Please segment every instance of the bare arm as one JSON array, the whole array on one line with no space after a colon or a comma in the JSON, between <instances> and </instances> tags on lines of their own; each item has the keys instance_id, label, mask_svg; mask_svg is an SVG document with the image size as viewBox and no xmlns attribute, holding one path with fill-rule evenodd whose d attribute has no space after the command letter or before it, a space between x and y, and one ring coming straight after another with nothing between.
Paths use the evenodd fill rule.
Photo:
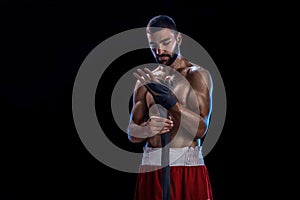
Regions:
<instances>
[{"instance_id":1,"label":"bare arm","mask_svg":"<svg viewBox=\"0 0 300 200\"><path fill-rule=\"evenodd\" d=\"M181 121L180 125L195 137L195 139L202 138L205 134L207 130L211 111L212 104L211 100L212 86L212 81L209 73L207 70L199 69L194 69L192 68L187 75L187 79L190 83L193 89L195 96L189 95L187 102L187 107L183 107L180 103L177 102L176 105L171 108L170 113L173 118L177 118ZM195 112L198 109L199 113Z\"/></svg>"},{"instance_id":2,"label":"bare arm","mask_svg":"<svg viewBox=\"0 0 300 200\"><path fill-rule=\"evenodd\" d=\"M158 112L154 109L149 114L149 107L153 106L154 102L151 95L144 86L137 82L134 92L133 101L133 106L130 118L130 121L127 129L128 137L131 142L137 143L142 142L147 138L155 136L157 134L163 134L169 131L173 126L173 121L170 119L163 118L159 116Z\"/></svg>"},{"instance_id":3,"label":"bare arm","mask_svg":"<svg viewBox=\"0 0 300 200\"><path fill-rule=\"evenodd\" d=\"M148 124L145 120L147 117L148 110L146 102L146 92L148 91L137 82L134 90L133 99L133 107L131 112L129 124L127 129L128 137L131 142L140 142L144 141L147 137L147 133L144 127Z\"/></svg>"}]
</instances>

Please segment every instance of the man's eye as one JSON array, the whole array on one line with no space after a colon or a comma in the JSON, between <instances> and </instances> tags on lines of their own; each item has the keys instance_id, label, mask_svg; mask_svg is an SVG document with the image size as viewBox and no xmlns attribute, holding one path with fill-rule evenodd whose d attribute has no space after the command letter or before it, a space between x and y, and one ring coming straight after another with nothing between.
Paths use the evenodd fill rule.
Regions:
<instances>
[{"instance_id":1,"label":"man's eye","mask_svg":"<svg viewBox=\"0 0 300 200\"><path fill-rule=\"evenodd\" d=\"M171 42L169 41L165 42L162 44L165 45L165 46L169 44Z\"/></svg>"}]
</instances>

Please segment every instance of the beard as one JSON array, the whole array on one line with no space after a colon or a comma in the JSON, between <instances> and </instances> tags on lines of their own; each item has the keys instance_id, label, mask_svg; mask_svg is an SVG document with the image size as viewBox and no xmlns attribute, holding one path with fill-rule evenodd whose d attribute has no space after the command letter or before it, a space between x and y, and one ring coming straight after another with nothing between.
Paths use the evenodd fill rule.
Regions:
<instances>
[{"instance_id":1,"label":"beard","mask_svg":"<svg viewBox=\"0 0 300 200\"><path fill-rule=\"evenodd\" d=\"M167 65L165 66L170 66L176 59L178 55L179 54L174 53L173 54L169 55L171 54L162 54L158 56L156 56L156 61L160 64ZM168 59L161 60L160 58L162 57L167 57Z\"/></svg>"},{"instance_id":2,"label":"beard","mask_svg":"<svg viewBox=\"0 0 300 200\"><path fill-rule=\"evenodd\" d=\"M165 54L157 55L156 57L156 61L160 64L167 65L165 66L170 66L176 59L178 57L178 53L167 54L167 53ZM179 52L179 47L180 46L176 45L174 53L175 52ZM162 57L168 57L168 59L161 60L160 58Z\"/></svg>"}]
</instances>

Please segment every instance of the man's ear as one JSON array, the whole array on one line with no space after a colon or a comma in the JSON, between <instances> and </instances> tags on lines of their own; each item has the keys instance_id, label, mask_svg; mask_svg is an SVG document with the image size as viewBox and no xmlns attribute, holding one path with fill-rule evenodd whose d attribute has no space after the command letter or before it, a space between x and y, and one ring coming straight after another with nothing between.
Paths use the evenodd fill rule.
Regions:
<instances>
[{"instance_id":1,"label":"man's ear","mask_svg":"<svg viewBox=\"0 0 300 200\"><path fill-rule=\"evenodd\" d=\"M178 45L181 45L182 40L182 36L181 33L178 33L177 37L176 37Z\"/></svg>"}]
</instances>

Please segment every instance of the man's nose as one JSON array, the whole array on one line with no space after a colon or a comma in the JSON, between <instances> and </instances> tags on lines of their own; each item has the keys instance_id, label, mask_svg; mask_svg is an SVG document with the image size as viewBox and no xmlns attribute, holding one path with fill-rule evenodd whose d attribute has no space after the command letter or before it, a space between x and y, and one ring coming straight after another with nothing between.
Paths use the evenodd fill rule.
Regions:
<instances>
[{"instance_id":1,"label":"man's nose","mask_svg":"<svg viewBox=\"0 0 300 200\"><path fill-rule=\"evenodd\" d=\"M157 55L161 55L163 53L163 49L159 48L156 48L156 53Z\"/></svg>"}]
</instances>

